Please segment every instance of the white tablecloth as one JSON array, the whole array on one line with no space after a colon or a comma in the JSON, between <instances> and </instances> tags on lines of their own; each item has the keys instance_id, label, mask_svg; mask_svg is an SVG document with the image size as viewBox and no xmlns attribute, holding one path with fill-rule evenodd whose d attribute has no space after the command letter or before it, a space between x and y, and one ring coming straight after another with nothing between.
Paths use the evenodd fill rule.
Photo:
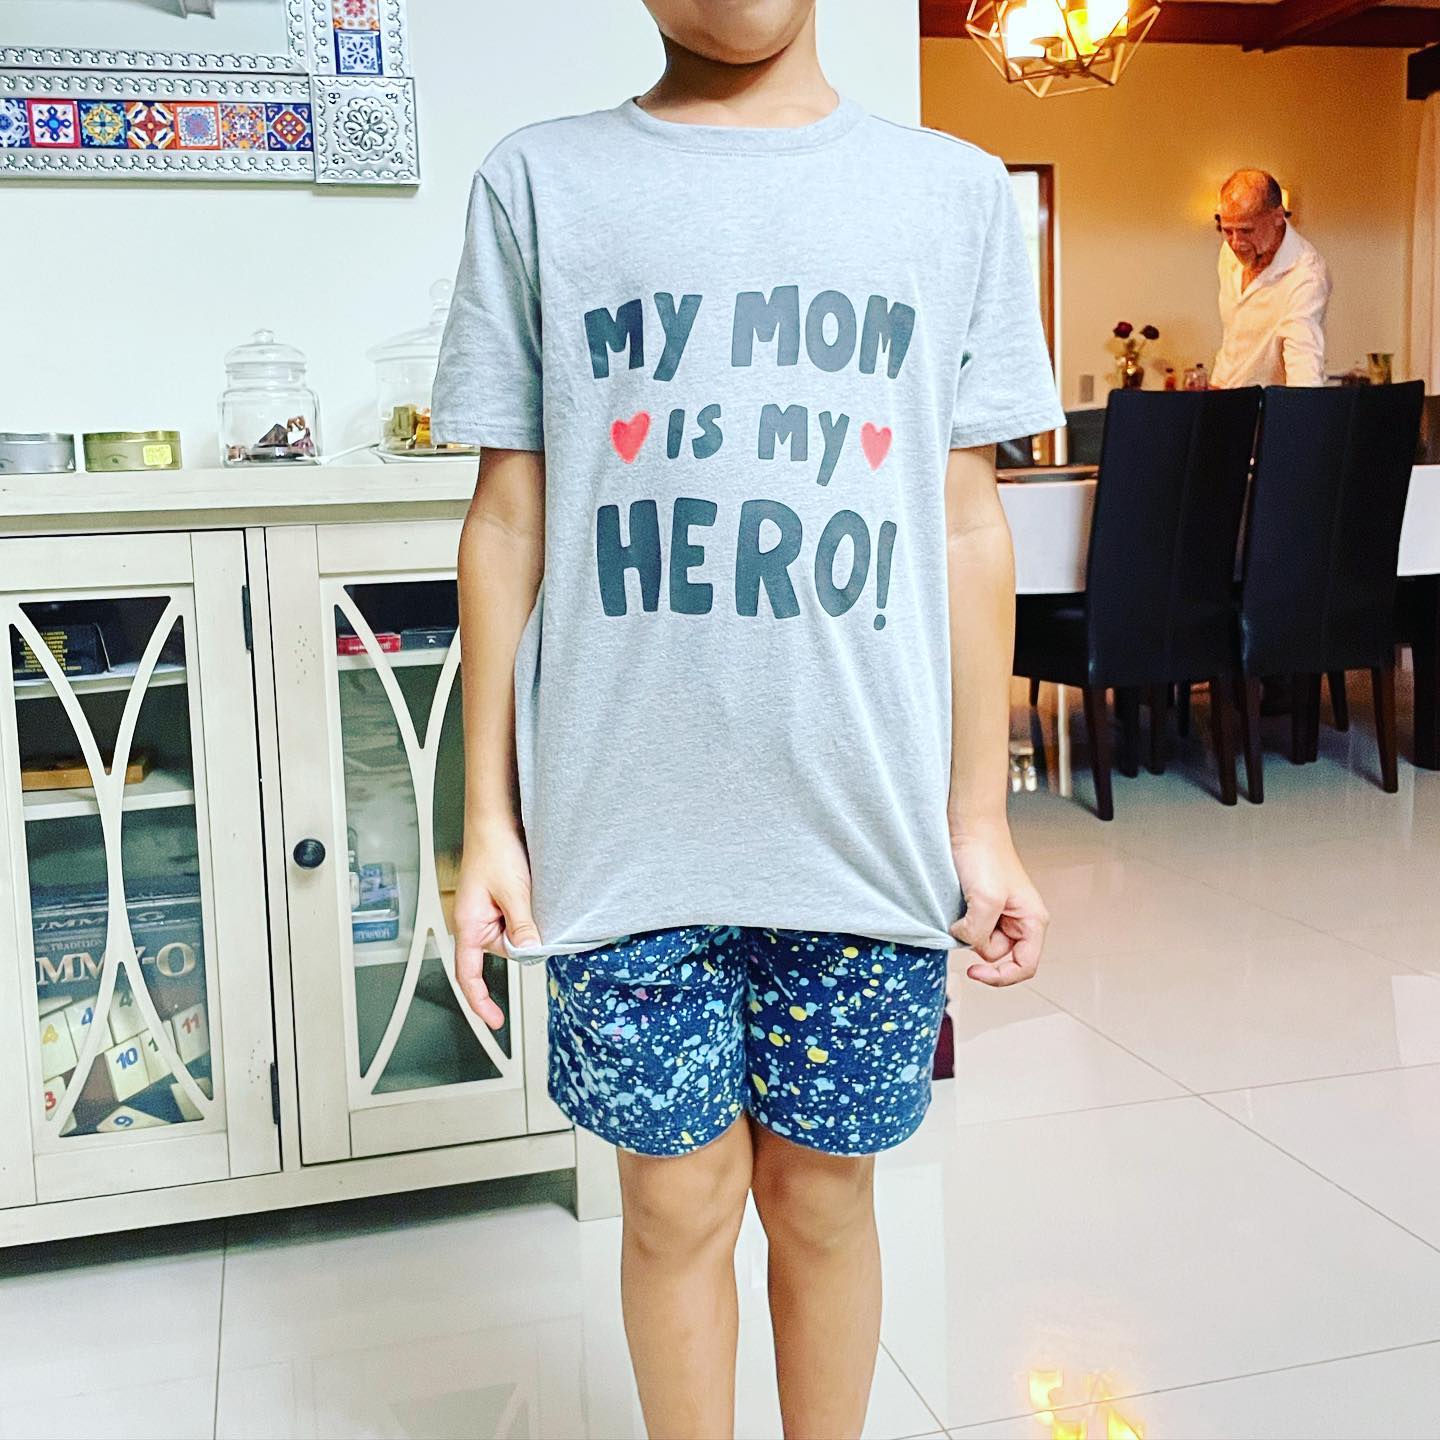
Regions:
<instances>
[{"instance_id":1,"label":"white tablecloth","mask_svg":"<svg viewBox=\"0 0 1440 1440\"><path fill-rule=\"evenodd\" d=\"M1085 564L1096 484L1095 480L1059 480L1001 484L1001 495L1015 543L1018 594L1068 593L1085 589ZM1440 464L1414 467L1401 541L1398 573L1403 576L1440 573Z\"/></svg>"}]
</instances>

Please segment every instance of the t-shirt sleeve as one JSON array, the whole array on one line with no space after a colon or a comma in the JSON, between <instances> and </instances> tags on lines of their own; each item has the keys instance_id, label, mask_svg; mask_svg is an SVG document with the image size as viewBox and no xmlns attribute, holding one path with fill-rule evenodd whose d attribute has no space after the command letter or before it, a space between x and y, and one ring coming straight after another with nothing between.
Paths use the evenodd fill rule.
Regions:
<instances>
[{"instance_id":1,"label":"t-shirt sleeve","mask_svg":"<svg viewBox=\"0 0 1440 1440\"><path fill-rule=\"evenodd\" d=\"M464 243L432 392L432 434L436 443L459 443L495 448L543 451L541 322L537 285L525 257L509 210L482 170L475 175L468 208Z\"/></svg>"},{"instance_id":2,"label":"t-shirt sleeve","mask_svg":"<svg viewBox=\"0 0 1440 1440\"><path fill-rule=\"evenodd\" d=\"M995 162L996 194L981 246L978 278L964 342L950 440L951 448L977 447L1050 431L1064 425L1066 417L1058 399L1022 228L1009 177L1003 165Z\"/></svg>"}]
</instances>

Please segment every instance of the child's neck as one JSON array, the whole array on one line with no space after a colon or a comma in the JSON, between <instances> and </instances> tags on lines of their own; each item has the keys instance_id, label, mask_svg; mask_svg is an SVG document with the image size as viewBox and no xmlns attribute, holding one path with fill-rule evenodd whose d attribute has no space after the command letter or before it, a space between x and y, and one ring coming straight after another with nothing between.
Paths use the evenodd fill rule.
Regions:
<instances>
[{"instance_id":1,"label":"child's neck","mask_svg":"<svg viewBox=\"0 0 1440 1440\"><path fill-rule=\"evenodd\" d=\"M823 74L816 50L813 14L791 43L769 59L745 66L712 61L665 38L666 69L659 81L636 102L658 118L684 123L767 128L781 128L809 124L832 112L840 99Z\"/></svg>"}]
</instances>

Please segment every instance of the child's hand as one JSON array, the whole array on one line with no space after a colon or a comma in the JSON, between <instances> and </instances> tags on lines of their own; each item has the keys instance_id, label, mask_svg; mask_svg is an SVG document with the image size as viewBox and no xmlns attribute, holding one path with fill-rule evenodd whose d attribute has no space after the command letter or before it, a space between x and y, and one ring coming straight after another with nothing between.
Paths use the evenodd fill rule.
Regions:
<instances>
[{"instance_id":1,"label":"child's hand","mask_svg":"<svg viewBox=\"0 0 1440 1440\"><path fill-rule=\"evenodd\" d=\"M531 875L523 839L513 827L505 826L466 841L454 906L456 978L473 1012L494 1031L504 1025L505 1015L490 994L483 977L486 952L505 954L501 935L507 935L515 947L538 944L541 939L531 913Z\"/></svg>"},{"instance_id":2,"label":"child's hand","mask_svg":"<svg viewBox=\"0 0 1440 1440\"><path fill-rule=\"evenodd\" d=\"M967 905L965 915L950 928L952 933L980 958L966 970L970 978L994 986L1010 985L1034 977L1050 918L1041 897L1027 875L1007 831L990 834L952 836L952 846L956 868Z\"/></svg>"}]
</instances>

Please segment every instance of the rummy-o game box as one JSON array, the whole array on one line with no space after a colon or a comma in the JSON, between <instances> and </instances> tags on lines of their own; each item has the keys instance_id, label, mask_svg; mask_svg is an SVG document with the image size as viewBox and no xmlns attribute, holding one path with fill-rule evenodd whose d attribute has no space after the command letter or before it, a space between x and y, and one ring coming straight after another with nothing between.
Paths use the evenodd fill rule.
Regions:
<instances>
[{"instance_id":1,"label":"rummy-o game box","mask_svg":"<svg viewBox=\"0 0 1440 1440\"><path fill-rule=\"evenodd\" d=\"M32 896L32 923L45 1111L49 1116L60 1104L93 1026L102 1028L100 1046L63 1133L85 1134L143 1128L198 1119L200 1114L171 1069L168 1059L149 1027L123 970L106 1013L96 1014L107 927L105 894L91 889L37 887ZM203 1093L212 1094L200 892L197 876L181 876L149 886L137 886L128 898L129 922L142 975L164 1033Z\"/></svg>"}]
</instances>

